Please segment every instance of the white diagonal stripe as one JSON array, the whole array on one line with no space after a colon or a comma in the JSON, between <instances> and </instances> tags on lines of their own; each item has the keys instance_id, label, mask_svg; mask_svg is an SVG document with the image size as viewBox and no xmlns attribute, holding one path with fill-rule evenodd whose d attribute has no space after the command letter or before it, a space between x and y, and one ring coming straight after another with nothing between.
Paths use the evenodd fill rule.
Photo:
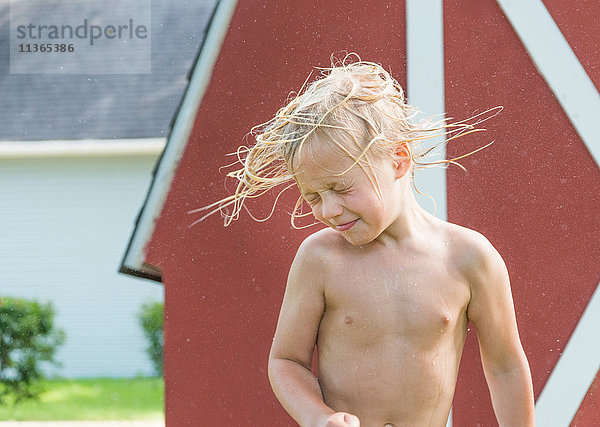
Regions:
<instances>
[{"instance_id":1,"label":"white diagonal stripe","mask_svg":"<svg viewBox=\"0 0 600 427\"><path fill-rule=\"evenodd\" d=\"M497 0L499 4L532 58L539 71L546 81L598 165L600 165L600 95L545 6L541 0Z\"/></svg>"},{"instance_id":2,"label":"white diagonal stripe","mask_svg":"<svg viewBox=\"0 0 600 427\"><path fill-rule=\"evenodd\" d=\"M548 84L597 164L600 165L600 95L541 0L498 0L499 4L526 48L541 74ZM553 427L567 427L573 419L600 367L600 343L597 332L600 328L600 285L596 289L566 347L536 403L536 421L538 425Z\"/></svg>"},{"instance_id":3,"label":"white diagonal stripe","mask_svg":"<svg viewBox=\"0 0 600 427\"><path fill-rule=\"evenodd\" d=\"M600 322L600 283L599 283L568 343L539 397L536 404L536 423L541 426L556 427L568 427L576 413L600 368L600 342L599 338Z\"/></svg>"}]
</instances>

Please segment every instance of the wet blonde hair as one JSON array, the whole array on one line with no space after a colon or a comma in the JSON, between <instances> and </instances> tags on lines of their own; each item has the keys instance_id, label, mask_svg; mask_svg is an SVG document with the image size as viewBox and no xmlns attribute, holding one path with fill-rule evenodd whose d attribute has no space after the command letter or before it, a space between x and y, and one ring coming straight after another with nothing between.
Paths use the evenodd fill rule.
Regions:
<instances>
[{"instance_id":1,"label":"wet blonde hair","mask_svg":"<svg viewBox=\"0 0 600 427\"><path fill-rule=\"evenodd\" d=\"M318 69L321 75L307 85L310 75L298 93L289 97L286 105L269 121L251 128L250 135L255 135L256 144L251 147L240 146L235 153L239 168L226 175L237 180L237 188L233 194L208 206L188 211L192 213L209 210L207 214L192 223L190 227L220 210L226 226L238 218L243 207L255 221L265 221L272 216L277 202L282 193L296 184L295 175L299 167L295 162L307 141L327 144L352 158L355 164L363 169L380 198L379 185L374 175L367 170L373 168L373 158L384 157L402 160L399 151L408 152L411 163L411 183L418 193L423 194L414 185L414 170L442 165L455 164L465 169L456 161L490 145L494 141L469 153L448 160L426 161L437 147L461 136L484 129L474 128L477 124L498 114L502 107L496 107L462 121L448 124L446 118L435 121L431 118L417 122L413 120L420 111L406 102L403 89L381 65L362 60L355 54L348 54L339 62L332 57L332 67ZM244 204L246 199L258 197L274 188L287 184L278 194L268 217L261 219L255 218ZM295 218L312 214L301 212L303 198L299 196L291 216L291 223L294 228L306 228L296 226ZM446 139L427 148L421 147L422 141L446 135Z\"/></svg>"}]
</instances>

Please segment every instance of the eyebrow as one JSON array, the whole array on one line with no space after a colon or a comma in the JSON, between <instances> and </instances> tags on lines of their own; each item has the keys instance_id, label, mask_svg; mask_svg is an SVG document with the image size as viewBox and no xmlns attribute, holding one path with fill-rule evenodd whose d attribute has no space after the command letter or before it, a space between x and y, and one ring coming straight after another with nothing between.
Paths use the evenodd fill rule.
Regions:
<instances>
[{"instance_id":1,"label":"eyebrow","mask_svg":"<svg viewBox=\"0 0 600 427\"><path fill-rule=\"evenodd\" d=\"M347 181L343 179L341 181L337 181L329 179L325 182L323 186L326 187L333 187L337 185L341 185L345 186L349 185L348 181ZM298 188L302 196L304 197L309 194L316 194L316 191L309 191L305 193L301 188L299 184L297 183Z\"/></svg>"}]
</instances>

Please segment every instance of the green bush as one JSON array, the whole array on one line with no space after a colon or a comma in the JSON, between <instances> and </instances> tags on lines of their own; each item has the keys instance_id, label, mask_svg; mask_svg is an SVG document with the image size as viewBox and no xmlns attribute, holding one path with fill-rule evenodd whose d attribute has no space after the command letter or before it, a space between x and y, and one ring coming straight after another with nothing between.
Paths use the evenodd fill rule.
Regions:
<instances>
[{"instance_id":1,"label":"green bush","mask_svg":"<svg viewBox=\"0 0 600 427\"><path fill-rule=\"evenodd\" d=\"M54 328L54 310L51 303L42 304L24 299L3 297L0 301L0 402L6 403L11 401L15 403L27 398L37 398L40 392L39 381L44 378L41 368L41 362L47 362L58 365L54 360L56 349L64 342L65 336L64 331Z\"/></svg>"},{"instance_id":2,"label":"green bush","mask_svg":"<svg viewBox=\"0 0 600 427\"><path fill-rule=\"evenodd\" d=\"M141 309L138 316L145 335L148 341L147 353L154 365L155 373L159 376L163 376L163 318L164 304L161 302L150 302L142 305Z\"/></svg>"}]
</instances>

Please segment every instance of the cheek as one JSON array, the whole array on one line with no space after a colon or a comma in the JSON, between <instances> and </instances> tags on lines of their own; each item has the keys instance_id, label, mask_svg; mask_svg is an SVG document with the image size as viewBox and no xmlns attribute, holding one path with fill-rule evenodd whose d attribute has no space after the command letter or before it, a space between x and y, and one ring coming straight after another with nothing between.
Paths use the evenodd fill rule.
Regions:
<instances>
[{"instance_id":1,"label":"cheek","mask_svg":"<svg viewBox=\"0 0 600 427\"><path fill-rule=\"evenodd\" d=\"M354 193L356 194L349 195L344 198L345 205L347 209L354 211L362 216L372 216L378 211L379 201L375 194L366 193L364 194Z\"/></svg>"},{"instance_id":2,"label":"cheek","mask_svg":"<svg viewBox=\"0 0 600 427\"><path fill-rule=\"evenodd\" d=\"M368 199L364 199L363 208L364 214L368 216L371 221L375 223L385 222L387 217L387 213L385 208L381 201L374 192Z\"/></svg>"}]
</instances>

